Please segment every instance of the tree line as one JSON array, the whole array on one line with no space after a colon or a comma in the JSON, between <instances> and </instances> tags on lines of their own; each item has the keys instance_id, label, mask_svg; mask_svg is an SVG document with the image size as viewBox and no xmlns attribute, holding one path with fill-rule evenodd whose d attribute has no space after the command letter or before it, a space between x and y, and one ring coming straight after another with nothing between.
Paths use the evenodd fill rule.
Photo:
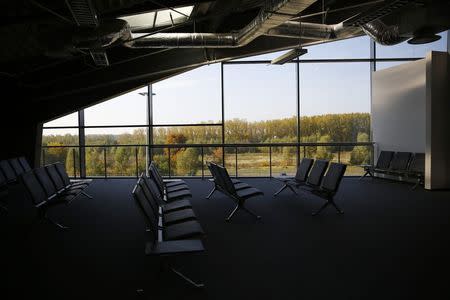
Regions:
<instances>
[{"instance_id":1,"label":"tree line","mask_svg":"<svg viewBox=\"0 0 450 300\"><path fill-rule=\"evenodd\" d=\"M126 144L141 145L147 144L147 134L146 129L136 129L132 133L112 134L86 134L86 145L117 145L118 147L90 147L86 148L86 170L88 175L100 175L104 173L104 164L106 155L107 173L114 175L134 175L136 171L136 157L141 170L145 169L146 159L146 147L119 147ZM300 118L300 142L320 143L331 142L369 142L370 126L370 115L366 113L348 113L346 114L331 114L315 116L305 116ZM297 142L297 117L290 117L281 119L250 122L243 119L234 119L226 121L224 129L225 135L225 143L272 143ZM153 144L203 144L222 143L222 126L185 126L183 127L154 127L153 132ZM171 149L171 160L170 165L171 173L179 175L194 175L201 167L201 150L197 148L185 148L181 149ZM47 148L44 152L46 162L65 161L67 170L73 170L73 166L78 164L78 148ZM78 135L65 134L67 135L44 135L42 139L43 146L49 146L78 145ZM337 151L336 147L319 146L307 146L307 156L326 159L332 159ZM355 164L367 163L369 155L368 147L353 147L344 150L350 154L350 163ZM159 165L163 172L167 174L169 169L168 154L168 149L155 149L153 158ZM283 155L285 165L294 163L293 157L297 154L295 147L276 147L272 150ZM204 154L208 159L222 160L222 149L205 147ZM239 151L256 154L267 150L260 147L247 147ZM224 149L231 153L233 149Z\"/></svg>"}]
</instances>

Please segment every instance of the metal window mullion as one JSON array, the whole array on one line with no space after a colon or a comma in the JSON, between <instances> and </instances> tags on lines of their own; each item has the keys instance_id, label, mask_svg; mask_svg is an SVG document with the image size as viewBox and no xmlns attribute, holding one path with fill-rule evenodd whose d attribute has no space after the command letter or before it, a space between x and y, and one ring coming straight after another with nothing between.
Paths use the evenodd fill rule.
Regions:
<instances>
[{"instance_id":1,"label":"metal window mullion","mask_svg":"<svg viewBox=\"0 0 450 300\"><path fill-rule=\"evenodd\" d=\"M300 73L299 66L299 62L297 62L296 65L296 96L297 116L297 144L298 144L296 148L297 156L297 166L300 162L300 150L301 132L301 126L300 122L301 118L300 95L300 80L299 71Z\"/></svg>"},{"instance_id":2,"label":"metal window mullion","mask_svg":"<svg viewBox=\"0 0 450 300\"><path fill-rule=\"evenodd\" d=\"M84 109L82 109L78 111L78 122L79 144L78 146L79 150L79 162L80 178L86 178L86 151L85 144L86 146L85 139L85 120Z\"/></svg>"},{"instance_id":3,"label":"metal window mullion","mask_svg":"<svg viewBox=\"0 0 450 300\"><path fill-rule=\"evenodd\" d=\"M222 61L221 66L221 108L222 128L221 126L222 132L222 137L221 141L222 147L222 161L224 167L225 165L225 149L223 146L225 143L225 119L224 100L224 65Z\"/></svg>"}]
</instances>

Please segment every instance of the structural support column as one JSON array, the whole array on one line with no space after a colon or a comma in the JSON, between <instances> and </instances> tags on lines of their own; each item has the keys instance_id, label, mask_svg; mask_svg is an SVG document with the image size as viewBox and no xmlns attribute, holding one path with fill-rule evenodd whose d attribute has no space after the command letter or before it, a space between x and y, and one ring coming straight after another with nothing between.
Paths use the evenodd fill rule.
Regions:
<instances>
[{"instance_id":1,"label":"structural support column","mask_svg":"<svg viewBox=\"0 0 450 300\"><path fill-rule=\"evenodd\" d=\"M373 80L372 79L373 74L376 70L376 43L370 39L369 38L370 48L370 60L371 58L370 65L370 107L372 111L372 84ZM372 117L372 113L370 113L370 130L369 141L373 141L373 136L372 123L373 125ZM372 146L372 152L370 158L370 163L374 165L375 149L375 144L373 148Z\"/></svg>"},{"instance_id":2,"label":"structural support column","mask_svg":"<svg viewBox=\"0 0 450 300\"><path fill-rule=\"evenodd\" d=\"M300 116L301 112L300 99L300 80L299 71L300 73L299 66L300 64L298 60L296 63L296 96L297 116L297 144L298 142L297 149L297 166L300 162L300 148L299 144L301 140Z\"/></svg>"},{"instance_id":3,"label":"structural support column","mask_svg":"<svg viewBox=\"0 0 450 300\"><path fill-rule=\"evenodd\" d=\"M147 139L147 144L148 144L146 156L146 174L148 171L148 167L151 162L153 158L153 153L152 149L153 141L153 95L152 85L148 83L147 98L147 120L148 124Z\"/></svg>"},{"instance_id":4,"label":"structural support column","mask_svg":"<svg viewBox=\"0 0 450 300\"><path fill-rule=\"evenodd\" d=\"M223 146L225 143L225 117L224 98L224 65L225 64L221 63L221 110L221 121L222 127L221 125L222 133L222 139L221 141ZM226 148L222 147L222 163L224 167L225 165L225 149ZM236 168L237 170L237 166L236 164Z\"/></svg>"},{"instance_id":5,"label":"structural support column","mask_svg":"<svg viewBox=\"0 0 450 300\"><path fill-rule=\"evenodd\" d=\"M86 175L86 166L85 135L85 124L84 111L83 109L78 111L78 119L79 133L78 131L79 137L79 163L80 177L85 179Z\"/></svg>"},{"instance_id":6,"label":"structural support column","mask_svg":"<svg viewBox=\"0 0 450 300\"><path fill-rule=\"evenodd\" d=\"M448 52L435 52L433 51L427 54L426 61L426 140L425 185L425 189L450 189L450 140L447 135L450 130L450 119L447 114L450 110L450 89L449 85L450 75L450 57Z\"/></svg>"}]
</instances>

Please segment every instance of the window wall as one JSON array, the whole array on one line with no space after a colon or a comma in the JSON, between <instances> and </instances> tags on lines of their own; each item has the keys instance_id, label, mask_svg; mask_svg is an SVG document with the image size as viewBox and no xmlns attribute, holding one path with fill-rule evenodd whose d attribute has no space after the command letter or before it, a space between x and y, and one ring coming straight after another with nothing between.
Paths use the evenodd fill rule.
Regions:
<instances>
[{"instance_id":1,"label":"window wall","mask_svg":"<svg viewBox=\"0 0 450 300\"><path fill-rule=\"evenodd\" d=\"M275 176L282 173L294 174L299 160L304 156L348 163L347 175L360 175L362 170L358 165L372 162L373 150L370 125L371 89L371 72L424 57L429 50L446 51L448 34L444 32L440 41L423 45L411 45L404 43L390 47L378 46L365 36L307 47L309 53L283 65L271 65L270 60L285 52L270 53L202 67L129 92L109 100L44 124L42 156L43 164L63 160L70 175L91 177L136 176L142 172L151 160L155 161L163 174L170 176L209 176L207 161L214 161L225 165L232 176Z\"/></svg>"}]
</instances>

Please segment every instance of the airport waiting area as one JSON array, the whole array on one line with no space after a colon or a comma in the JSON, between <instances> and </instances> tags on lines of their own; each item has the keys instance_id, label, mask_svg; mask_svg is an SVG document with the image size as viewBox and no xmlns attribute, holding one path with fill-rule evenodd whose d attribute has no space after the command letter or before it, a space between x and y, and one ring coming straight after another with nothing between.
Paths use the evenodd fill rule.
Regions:
<instances>
[{"instance_id":1,"label":"airport waiting area","mask_svg":"<svg viewBox=\"0 0 450 300\"><path fill-rule=\"evenodd\" d=\"M0 264L4 277L0 284L0 299L449 299L446 271L450 268L450 144L448 139L450 102L450 1L329 1L325 0L147 1L68 0L59 3L48 1L19 1L0 4L4 15L0 30L9 40L7 50L0 52L0 90L4 93L0 124L3 142L0 152Z\"/></svg>"}]
</instances>

